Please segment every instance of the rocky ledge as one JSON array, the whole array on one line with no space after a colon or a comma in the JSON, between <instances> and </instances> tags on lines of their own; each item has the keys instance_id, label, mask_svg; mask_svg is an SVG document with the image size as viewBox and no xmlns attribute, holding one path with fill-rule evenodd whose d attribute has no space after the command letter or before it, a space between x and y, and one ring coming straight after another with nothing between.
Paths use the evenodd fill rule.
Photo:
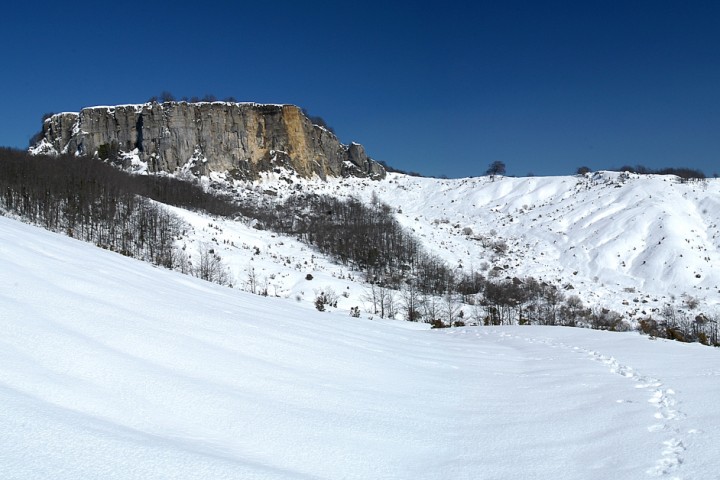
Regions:
<instances>
[{"instance_id":1,"label":"rocky ledge","mask_svg":"<svg viewBox=\"0 0 720 480\"><path fill-rule=\"evenodd\" d=\"M174 173L186 169L199 176L213 172L227 172L239 178L255 178L262 172L279 168L291 169L303 177L326 177L354 176L382 178L386 175L383 166L369 158L360 144L343 145L331 131L312 123L299 107L292 105L268 105L251 103L213 102L189 103L185 101L85 108L79 112L54 114L44 121L41 135L29 151L38 154L70 154L96 156L100 159L129 163L131 159L147 166L147 171Z\"/></svg>"}]
</instances>

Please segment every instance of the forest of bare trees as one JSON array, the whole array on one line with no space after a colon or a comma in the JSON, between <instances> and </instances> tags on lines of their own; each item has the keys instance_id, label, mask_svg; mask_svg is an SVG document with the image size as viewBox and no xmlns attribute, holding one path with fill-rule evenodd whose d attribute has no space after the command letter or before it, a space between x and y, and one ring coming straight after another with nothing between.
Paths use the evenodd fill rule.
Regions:
<instances>
[{"instance_id":1,"label":"forest of bare trees","mask_svg":"<svg viewBox=\"0 0 720 480\"><path fill-rule=\"evenodd\" d=\"M25 152L2 148L0 152L0 208L12 213L31 223L95 244L100 247L169 268L178 266L178 256L173 244L183 231L182 221L154 201L217 214L231 214L237 210L231 203L206 193L198 186L171 178L130 175L97 160L71 156L50 157L29 155Z\"/></svg>"}]
</instances>

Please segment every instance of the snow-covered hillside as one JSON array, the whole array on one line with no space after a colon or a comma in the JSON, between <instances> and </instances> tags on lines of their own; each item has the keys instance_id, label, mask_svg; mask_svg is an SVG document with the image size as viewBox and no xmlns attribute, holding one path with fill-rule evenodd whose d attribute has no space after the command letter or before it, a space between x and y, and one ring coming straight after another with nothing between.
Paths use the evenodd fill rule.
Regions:
<instances>
[{"instance_id":1,"label":"snow-covered hillside","mask_svg":"<svg viewBox=\"0 0 720 480\"><path fill-rule=\"evenodd\" d=\"M695 313L715 314L720 300L720 180L712 179L682 183L675 176L623 174L615 172L598 172L580 176L556 177L437 179L391 174L383 181L359 179L304 180L284 173L267 175L261 183L235 182L235 191L239 196L270 194L279 200L303 191L342 197L354 196L369 202L373 197L393 207L399 220L420 239L425 247L458 268L479 270L485 275L531 277L563 287L590 305L613 309L632 319L656 314L668 303L683 309L688 299L696 299L699 306ZM223 187L230 183L221 175L213 175L207 182ZM337 276L344 274L340 269L327 265L321 268ZM505 253L499 252L496 245L507 246ZM234 228L220 221L220 229ZM237 258L230 248L224 255ZM238 261L247 264L247 258Z\"/></svg>"},{"instance_id":2,"label":"snow-covered hillside","mask_svg":"<svg viewBox=\"0 0 720 480\"><path fill-rule=\"evenodd\" d=\"M636 479L648 477L695 479L718 478L720 436L720 358L715 348L646 338L635 333L616 333L557 327L478 327L426 330L414 323L350 317L345 310L320 313L293 298L263 298L148 265L0 216L0 476L4 479L296 478L479 479ZM386 185L375 185L379 195L406 200L401 207L411 217L415 194L406 188L411 179L396 178ZM482 230L478 217L459 209L442 213L450 218L465 214L468 226ZM435 216L425 214L416 227L431 225ZM495 225L500 236L512 231L509 225ZM219 232L215 225L197 225L197 229ZM462 237L447 235L444 241L460 242Z\"/></svg>"}]
</instances>

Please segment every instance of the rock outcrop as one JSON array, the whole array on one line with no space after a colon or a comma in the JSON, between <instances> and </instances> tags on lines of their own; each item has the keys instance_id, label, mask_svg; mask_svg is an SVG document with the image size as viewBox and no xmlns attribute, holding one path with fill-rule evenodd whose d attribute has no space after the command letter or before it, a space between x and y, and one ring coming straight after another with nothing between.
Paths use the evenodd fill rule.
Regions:
<instances>
[{"instance_id":1,"label":"rock outcrop","mask_svg":"<svg viewBox=\"0 0 720 480\"><path fill-rule=\"evenodd\" d=\"M34 153L89 155L119 161L134 159L147 167L150 172L175 172L185 169L201 175L213 172L227 172L240 178L256 178L259 173L274 168L287 167L303 177L365 176L380 179L386 174L383 166L369 158L360 144L343 145L332 132L311 122L296 105L265 105L250 103L213 102L189 103L183 101L145 104L86 108L77 113L61 113L44 120L41 139L29 150Z\"/></svg>"}]
</instances>

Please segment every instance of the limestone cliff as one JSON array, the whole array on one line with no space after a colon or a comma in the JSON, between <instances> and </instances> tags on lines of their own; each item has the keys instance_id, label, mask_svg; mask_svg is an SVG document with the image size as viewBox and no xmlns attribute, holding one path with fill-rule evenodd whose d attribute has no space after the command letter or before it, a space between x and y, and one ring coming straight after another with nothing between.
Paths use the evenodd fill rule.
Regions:
<instances>
[{"instance_id":1,"label":"limestone cliff","mask_svg":"<svg viewBox=\"0 0 720 480\"><path fill-rule=\"evenodd\" d=\"M367 157L362 146L354 143L348 146L341 144L335 135L323 127L313 124L295 105L265 105L250 103L215 102L209 103L166 102L145 104L86 108L77 113L55 114L43 122L42 139L29 150L34 153L65 153L96 156L102 159L136 157L152 172L175 172L184 168L199 174L213 172L228 172L239 177L255 178L259 172L283 166L292 169L302 177L357 176L383 178L386 172L381 165Z\"/></svg>"}]
</instances>

